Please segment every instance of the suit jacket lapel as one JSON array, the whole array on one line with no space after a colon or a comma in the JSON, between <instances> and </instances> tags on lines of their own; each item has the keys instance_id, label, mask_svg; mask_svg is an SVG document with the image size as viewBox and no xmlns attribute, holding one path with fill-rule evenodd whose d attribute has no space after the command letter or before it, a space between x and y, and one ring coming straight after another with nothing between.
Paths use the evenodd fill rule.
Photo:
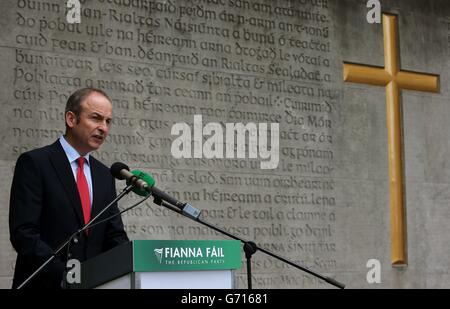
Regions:
<instances>
[{"instance_id":1,"label":"suit jacket lapel","mask_svg":"<svg viewBox=\"0 0 450 309\"><path fill-rule=\"evenodd\" d=\"M100 198L101 194L100 193L102 186L102 182L99 173L99 167L97 162L91 155L90 157L90 163L92 182L93 190L93 200L91 212L91 219L95 217L100 211Z\"/></svg>"},{"instance_id":2,"label":"suit jacket lapel","mask_svg":"<svg viewBox=\"0 0 450 309\"><path fill-rule=\"evenodd\" d=\"M50 159L53 166L54 167L59 180L62 184L65 191L69 199L79 221L81 226L83 226L84 222L82 210L81 201L79 196L77 187L70 164L64 151L59 141L59 140L54 143L50 149L51 151Z\"/></svg>"}]
</instances>

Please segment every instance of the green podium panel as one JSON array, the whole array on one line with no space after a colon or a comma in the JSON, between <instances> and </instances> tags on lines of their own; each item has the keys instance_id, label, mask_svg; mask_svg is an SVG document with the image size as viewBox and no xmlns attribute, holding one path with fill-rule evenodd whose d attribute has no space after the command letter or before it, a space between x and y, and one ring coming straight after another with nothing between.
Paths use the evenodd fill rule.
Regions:
<instances>
[{"instance_id":1,"label":"green podium panel","mask_svg":"<svg viewBox=\"0 0 450 309\"><path fill-rule=\"evenodd\" d=\"M113 249L83 263L81 267L81 283L78 288L116 288L141 289L150 288L155 289L159 288L170 289L186 288L199 289L225 289L234 287L234 270L241 268L241 245L239 241L231 240L134 240Z\"/></svg>"}]
</instances>

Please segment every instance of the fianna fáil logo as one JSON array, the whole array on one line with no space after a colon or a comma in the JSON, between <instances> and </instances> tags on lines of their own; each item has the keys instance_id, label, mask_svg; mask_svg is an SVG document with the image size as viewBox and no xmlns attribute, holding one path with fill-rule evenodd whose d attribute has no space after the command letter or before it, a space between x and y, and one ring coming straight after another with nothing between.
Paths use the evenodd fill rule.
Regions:
<instances>
[{"instance_id":1,"label":"fianna f\u00e1il logo","mask_svg":"<svg viewBox=\"0 0 450 309\"><path fill-rule=\"evenodd\" d=\"M154 248L154 252L160 264L162 263L162 258L163 248L156 248L155 250Z\"/></svg>"},{"instance_id":2,"label":"fianna f\u00e1il logo","mask_svg":"<svg viewBox=\"0 0 450 309\"><path fill-rule=\"evenodd\" d=\"M160 264L169 265L189 265L212 264L219 264L224 263L224 251L222 247L211 246L213 247L171 247L155 248L154 253L156 257Z\"/></svg>"},{"instance_id":3,"label":"fianna f\u00e1il logo","mask_svg":"<svg viewBox=\"0 0 450 309\"><path fill-rule=\"evenodd\" d=\"M134 270L142 272L153 271L199 270L239 269L241 266L241 242L233 240L134 240L133 245Z\"/></svg>"}]
</instances>

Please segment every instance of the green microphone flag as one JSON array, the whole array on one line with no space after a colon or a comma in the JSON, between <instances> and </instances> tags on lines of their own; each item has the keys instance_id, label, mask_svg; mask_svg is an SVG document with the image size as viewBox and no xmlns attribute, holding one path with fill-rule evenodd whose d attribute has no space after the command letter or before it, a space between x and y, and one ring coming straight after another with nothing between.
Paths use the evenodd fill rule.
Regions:
<instances>
[{"instance_id":1,"label":"green microphone flag","mask_svg":"<svg viewBox=\"0 0 450 309\"><path fill-rule=\"evenodd\" d=\"M135 170L131 171L131 173L138 178L146 182L147 183L149 188L153 187L155 185L155 181L153 177L150 175L141 171L137 170ZM137 194L141 196L146 196L151 193L148 192L148 191L134 187L132 191ZM132 181L128 180L127 180L127 185L130 185Z\"/></svg>"}]
</instances>

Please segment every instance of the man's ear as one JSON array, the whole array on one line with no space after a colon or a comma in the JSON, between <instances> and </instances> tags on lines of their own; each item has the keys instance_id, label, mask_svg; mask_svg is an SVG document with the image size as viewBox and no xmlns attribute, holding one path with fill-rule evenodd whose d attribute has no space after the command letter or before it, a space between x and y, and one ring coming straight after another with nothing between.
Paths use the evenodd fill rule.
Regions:
<instances>
[{"instance_id":1,"label":"man's ear","mask_svg":"<svg viewBox=\"0 0 450 309\"><path fill-rule=\"evenodd\" d=\"M69 128L73 128L77 122L77 118L75 114L71 111L68 111L65 116L65 120L66 124Z\"/></svg>"}]
</instances>

